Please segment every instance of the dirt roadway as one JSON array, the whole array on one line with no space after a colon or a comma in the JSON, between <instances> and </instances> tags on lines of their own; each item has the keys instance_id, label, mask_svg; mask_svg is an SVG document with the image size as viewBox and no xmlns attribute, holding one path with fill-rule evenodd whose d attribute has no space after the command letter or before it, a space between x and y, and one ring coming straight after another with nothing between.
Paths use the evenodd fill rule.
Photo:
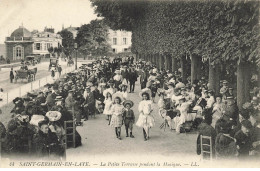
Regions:
<instances>
[{"instance_id":1,"label":"dirt roadway","mask_svg":"<svg viewBox=\"0 0 260 171\"><path fill-rule=\"evenodd\" d=\"M144 142L143 136L142 129L138 127L134 126L133 133L135 138L126 137L125 129L124 125L122 128L122 132L121 134L122 140L118 140L115 136L115 131L113 127L108 126L108 122L105 115L97 115L96 118L91 118L87 121L85 121L83 127L77 127L78 131L82 137L82 141L83 145L75 149L71 148L67 150L67 157L69 161L77 159L80 161L91 160L103 161L118 158L122 161L137 160L145 160L148 156L149 160L152 158L159 159L156 157L162 158L166 157L170 163L171 162L177 159L182 159L186 158L193 159L197 161L199 160L199 156L196 155L196 139L197 135L196 132L184 134L185 133L177 135L175 131L171 131L168 129L164 130L159 128L162 122L163 122L161 118L158 113L158 109L157 104L155 104L155 109L153 113L155 120L155 127L152 128L150 132L150 140ZM136 119L137 121L139 114L137 111L138 105L141 99L138 94L140 90L140 86L138 83L136 87L136 92L128 95L130 100L132 100L135 104L133 108L135 113ZM156 98L156 102L159 100Z\"/></svg>"}]
</instances>

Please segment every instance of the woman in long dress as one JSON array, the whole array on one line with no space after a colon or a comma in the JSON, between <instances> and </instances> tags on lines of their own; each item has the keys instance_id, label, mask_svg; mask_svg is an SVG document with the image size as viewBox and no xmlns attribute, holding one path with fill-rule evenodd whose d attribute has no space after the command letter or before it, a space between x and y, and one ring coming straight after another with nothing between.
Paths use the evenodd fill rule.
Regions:
<instances>
[{"instance_id":1,"label":"woman in long dress","mask_svg":"<svg viewBox=\"0 0 260 171\"><path fill-rule=\"evenodd\" d=\"M111 108L112 117L111 120L111 126L115 128L115 132L118 139L121 140L121 129L123 122L123 118L124 106L120 103L122 102L122 98L121 97L116 95L116 92L113 96L113 101L114 103Z\"/></svg>"},{"instance_id":2,"label":"woman in long dress","mask_svg":"<svg viewBox=\"0 0 260 171\"><path fill-rule=\"evenodd\" d=\"M148 91L149 89L146 90L141 92L142 100L139 104L139 105L138 109L140 114L138 120L136 124L138 127L142 127L143 128L144 140L145 141L147 141L149 138L149 129L154 126L154 119L152 115L153 109L153 103L150 99L150 93L148 93Z\"/></svg>"}]
</instances>

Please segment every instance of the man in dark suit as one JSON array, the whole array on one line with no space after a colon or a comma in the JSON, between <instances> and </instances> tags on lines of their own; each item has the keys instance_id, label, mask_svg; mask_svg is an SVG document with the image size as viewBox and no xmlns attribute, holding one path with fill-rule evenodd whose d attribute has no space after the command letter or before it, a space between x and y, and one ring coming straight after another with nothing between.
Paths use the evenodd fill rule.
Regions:
<instances>
[{"instance_id":1,"label":"man in dark suit","mask_svg":"<svg viewBox=\"0 0 260 171\"><path fill-rule=\"evenodd\" d=\"M93 92L91 92L90 87L89 85L87 88L86 86L86 89L84 93L85 102L84 103L84 109L85 117L84 119L85 121L89 119L88 118L89 114L94 114L95 110L95 100Z\"/></svg>"},{"instance_id":2,"label":"man in dark suit","mask_svg":"<svg viewBox=\"0 0 260 171\"><path fill-rule=\"evenodd\" d=\"M129 77L130 87L130 93L134 92L135 84L135 83L137 80L138 76L137 71L133 68L132 67L129 73Z\"/></svg>"},{"instance_id":3,"label":"man in dark suit","mask_svg":"<svg viewBox=\"0 0 260 171\"><path fill-rule=\"evenodd\" d=\"M140 79L141 89L143 89L147 86L146 85L148 79L148 75L147 71L146 71L142 69L141 68Z\"/></svg>"},{"instance_id":4,"label":"man in dark suit","mask_svg":"<svg viewBox=\"0 0 260 171\"><path fill-rule=\"evenodd\" d=\"M127 68L127 66L123 66L123 71L122 69L121 74L124 80L125 78L128 84L129 78L129 72Z\"/></svg>"}]
</instances>

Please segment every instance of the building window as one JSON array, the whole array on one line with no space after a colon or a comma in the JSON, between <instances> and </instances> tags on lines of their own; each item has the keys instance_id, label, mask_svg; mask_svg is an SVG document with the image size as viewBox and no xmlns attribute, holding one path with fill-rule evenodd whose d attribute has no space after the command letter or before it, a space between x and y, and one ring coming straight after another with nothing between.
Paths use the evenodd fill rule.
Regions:
<instances>
[{"instance_id":1,"label":"building window","mask_svg":"<svg viewBox=\"0 0 260 171\"><path fill-rule=\"evenodd\" d=\"M46 52L47 48L47 43L44 43L44 49Z\"/></svg>"},{"instance_id":2,"label":"building window","mask_svg":"<svg viewBox=\"0 0 260 171\"><path fill-rule=\"evenodd\" d=\"M113 52L116 53L116 49L114 48L113 47Z\"/></svg>"},{"instance_id":3,"label":"building window","mask_svg":"<svg viewBox=\"0 0 260 171\"><path fill-rule=\"evenodd\" d=\"M127 45L127 38L123 38L123 45Z\"/></svg>"},{"instance_id":4,"label":"building window","mask_svg":"<svg viewBox=\"0 0 260 171\"><path fill-rule=\"evenodd\" d=\"M47 51L51 46L52 48L52 44L50 43L46 43L47 45Z\"/></svg>"},{"instance_id":5,"label":"building window","mask_svg":"<svg viewBox=\"0 0 260 171\"><path fill-rule=\"evenodd\" d=\"M127 52L128 50L128 48L124 48L124 52Z\"/></svg>"},{"instance_id":6,"label":"building window","mask_svg":"<svg viewBox=\"0 0 260 171\"><path fill-rule=\"evenodd\" d=\"M117 38L113 38L113 45L117 45Z\"/></svg>"},{"instance_id":7,"label":"building window","mask_svg":"<svg viewBox=\"0 0 260 171\"><path fill-rule=\"evenodd\" d=\"M36 43L36 50L41 50L41 43Z\"/></svg>"}]
</instances>

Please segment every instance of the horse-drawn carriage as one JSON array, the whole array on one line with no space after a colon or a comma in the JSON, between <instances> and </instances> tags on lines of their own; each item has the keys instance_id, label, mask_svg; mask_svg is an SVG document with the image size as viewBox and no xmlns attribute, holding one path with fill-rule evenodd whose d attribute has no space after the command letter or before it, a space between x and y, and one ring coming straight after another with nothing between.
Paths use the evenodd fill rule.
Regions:
<instances>
[{"instance_id":1,"label":"horse-drawn carriage","mask_svg":"<svg viewBox=\"0 0 260 171\"><path fill-rule=\"evenodd\" d=\"M56 71L58 66L58 61L60 61L56 58L50 58L49 71L53 66L55 69Z\"/></svg>"},{"instance_id":2,"label":"horse-drawn carriage","mask_svg":"<svg viewBox=\"0 0 260 171\"><path fill-rule=\"evenodd\" d=\"M41 57L39 55L35 56L36 55L32 55L30 56L26 56L24 61L22 63L26 65L31 65L35 66L36 64L40 63Z\"/></svg>"},{"instance_id":3,"label":"horse-drawn carriage","mask_svg":"<svg viewBox=\"0 0 260 171\"><path fill-rule=\"evenodd\" d=\"M34 81L36 76L37 70L37 68L32 68L34 69L24 70L21 69L14 72L16 72L15 78L15 82L17 82L18 79L22 79L20 80L26 79L28 82L33 81Z\"/></svg>"}]
</instances>

